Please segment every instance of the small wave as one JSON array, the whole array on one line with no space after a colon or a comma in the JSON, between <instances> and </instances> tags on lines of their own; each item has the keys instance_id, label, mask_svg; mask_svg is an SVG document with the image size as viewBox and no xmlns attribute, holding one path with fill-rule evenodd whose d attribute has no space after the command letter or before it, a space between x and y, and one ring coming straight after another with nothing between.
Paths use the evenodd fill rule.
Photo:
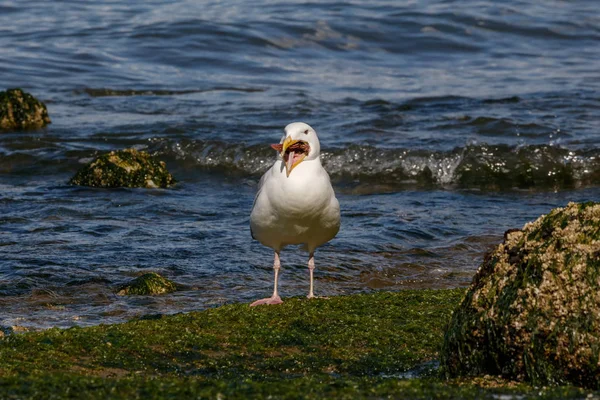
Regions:
<instances>
[{"instance_id":1,"label":"small wave","mask_svg":"<svg viewBox=\"0 0 600 400\"><path fill-rule=\"evenodd\" d=\"M519 103L521 100L521 98L517 96L513 96L509 97L496 99L484 99L482 102L485 104L502 104Z\"/></svg>"},{"instance_id":2,"label":"small wave","mask_svg":"<svg viewBox=\"0 0 600 400\"><path fill-rule=\"evenodd\" d=\"M362 185L384 185L389 187L433 185L467 188L504 189L557 189L590 186L600 184L600 149L577 151L548 145L515 146L482 144L457 148L449 152L384 148L356 145L322 152L322 160L333 181L339 184ZM229 174L260 175L274 162L275 155L268 146L257 145L247 146L216 141L179 141L175 143L158 140L152 146L158 153L173 158L189 168L200 167L210 171L218 171Z\"/></svg>"},{"instance_id":3,"label":"small wave","mask_svg":"<svg viewBox=\"0 0 600 400\"><path fill-rule=\"evenodd\" d=\"M171 96L220 91L228 91L252 93L266 91L262 88L244 87L212 87L214 88L185 90L172 90L150 89L143 90L133 89L121 89L99 88L85 88L74 92L78 94L84 93L92 97L116 97L139 96Z\"/></svg>"}]
</instances>

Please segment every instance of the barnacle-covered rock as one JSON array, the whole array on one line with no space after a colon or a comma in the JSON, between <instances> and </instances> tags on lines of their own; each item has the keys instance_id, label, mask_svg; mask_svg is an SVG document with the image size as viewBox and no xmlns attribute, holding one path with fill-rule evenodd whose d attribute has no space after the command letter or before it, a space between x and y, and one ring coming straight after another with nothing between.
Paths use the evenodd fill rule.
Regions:
<instances>
[{"instance_id":1,"label":"barnacle-covered rock","mask_svg":"<svg viewBox=\"0 0 600 400\"><path fill-rule=\"evenodd\" d=\"M46 106L30 94L23 91L20 89L16 88L0 92L0 129L7 130L34 129L43 127L51 122Z\"/></svg>"},{"instance_id":2,"label":"barnacle-covered rock","mask_svg":"<svg viewBox=\"0 0 600 400\"><path fill-rule=\"evenodd\" d=\"M102 155L79 170L69 183L82 186L103 187L107 188L122 187L126 187L165 188L175 183L173 176L167 171L165 163L156 159L143 151L138 151L134 149L127 149L119 151L111 151L110 153Z\"/></svg>"},{"instance_id":3,"label":"barnacle-covered rock","mask_svg":"<svg viewBox=\"0 0 600 400\"><path fill-rule=\"evenodd\" d=\"M526 380L538 384L558 384L569 383L592 388L600 388L600 203L587 202L583 204L569 203L567 207L557 209L518 230L506 231L504 242L485 258L460 306L454 313L445 336L441 359L442 369L447 377L484 374L501 375L510 379Z\"/></svg>"},{"instance_id":4,"label":"barnacle-covered rock","mask_svg":"<svg viewBox=\"0 0 600 400\"><path fill-rule=\"evenodd\" d=\"M142 275L117 289L117 295L157 295L170 293L176 291L176 284L170 280L156 273L153 272Z\"/></svg>"}]
</instances>

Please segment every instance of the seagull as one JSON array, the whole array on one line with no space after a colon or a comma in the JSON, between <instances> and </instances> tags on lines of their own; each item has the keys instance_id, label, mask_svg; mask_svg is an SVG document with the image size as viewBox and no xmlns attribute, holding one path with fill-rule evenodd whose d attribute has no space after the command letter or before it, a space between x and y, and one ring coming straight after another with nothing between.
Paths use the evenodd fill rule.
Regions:
<instances>
[{"instance_id":1,"label":"seagull","mask_svg":"<svg viewBox=\"0 0 600 400\"><path fill-rule=\"evenodd\" d=\"M314 298L313 288L314 254L316 248L336 237L340 227L340 207L331 184L329 176L321 164L320 155L320 144L315 130L306 123L295 122L286 126L280 143L271 145L278 153L278 157L274 164L261 178L250 216L250 224L252 237L264 245L274 250L274 291L271 297L255 301L249 306L282 304L282 301L278 293L278 278L280 267L280 252L285 246L301 244L308 250L309 256L308 265L310 280L308 298Z\"/></svg>"}]
</instances>

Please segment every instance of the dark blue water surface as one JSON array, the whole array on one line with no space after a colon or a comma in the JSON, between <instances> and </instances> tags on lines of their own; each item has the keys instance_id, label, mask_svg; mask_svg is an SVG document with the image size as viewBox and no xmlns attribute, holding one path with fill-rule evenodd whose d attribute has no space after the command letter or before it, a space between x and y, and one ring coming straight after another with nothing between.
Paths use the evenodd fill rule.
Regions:
<instances>
[{"instance_id":1,"label":"dark blue water surface","mask_svg":"<svg viewBox=\"0 0 600 400\"><path fill-rule=\"evenodd\" d=\"M284 126L293 121L306 121L320 133L324 165L330 173L342 208L342 228L337 238L317 251L316 294L335 295L385 289L466 287L486 250L502 239L502 233L570 201L600 200L600 10L596 0L554 1L419 1L319 2L225 1L130 1L0 1L0 90L19 86L47 103L52 123L44 130L0 133L0 326L20 325L35 328L118 322L146 314L195 310L230 302L245 302L271 294L272 251L251 240L248 221L257 181L276 156L268 145L279 140ZM106 151L128 147L149 151L164 160L180 183L168 190L80 188L66 183L83 164ZM152 297L120 297L113 292L117 286L146 271L156 271L176 281L182 288L174 294ZM306 254L292 247L282 253L281 293L285 297L307 293Z\"/></svg>"}]
</instances>

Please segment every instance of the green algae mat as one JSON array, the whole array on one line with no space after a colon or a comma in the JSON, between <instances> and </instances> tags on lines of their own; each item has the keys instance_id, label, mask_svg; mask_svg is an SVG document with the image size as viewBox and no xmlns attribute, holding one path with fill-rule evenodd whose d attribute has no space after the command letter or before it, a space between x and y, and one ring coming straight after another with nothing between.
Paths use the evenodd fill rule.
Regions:
<instances>
[{"instance_id":1,"label":"green algae mat","mask_svg":"<svg viewBox=\"0 0 600 400\"><path fill-rule=\"evenodd\" d=\"M463 289L383 292L315 300L289 299L282 305L251 308L246 304L235 304L199 312L137 320L122 324L62 330L58 329L7 336L0 340L0 399L105 398L213 398L228 399L261 398L440 398L497 398L501 395L543 398L586 398L590 393L574 387L536 388L487 377L479 379L446 381L438 377L436 361L446 325L464 293Z\"/></svg>"}]
</instances>

